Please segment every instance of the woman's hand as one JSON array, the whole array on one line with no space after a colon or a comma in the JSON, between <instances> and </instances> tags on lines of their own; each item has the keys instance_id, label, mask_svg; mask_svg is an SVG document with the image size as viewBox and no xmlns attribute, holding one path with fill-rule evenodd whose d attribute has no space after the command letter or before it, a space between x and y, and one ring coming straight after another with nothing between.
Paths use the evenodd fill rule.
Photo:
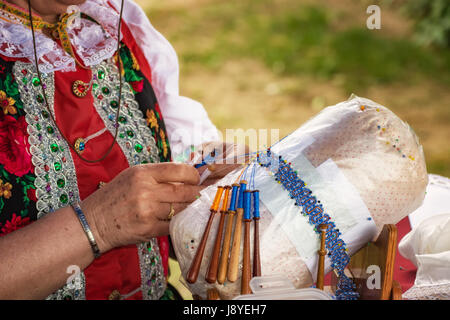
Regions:
<instances>
[{"instance_id":1,"label":"woman's hand","mask_svg":"<svg viewBox=\"0 0 450 320\"><path fill-rule=\"evenodd\" d=\"M98 245L102 253L116 247L147 241L156 236L169 234L169 221L166 220L172 204L176 214L196 199L203 186L198 186L199 180L199 175L196 169L190 165L170 163L159 163L134 166L123 171L110 182L83 201L81 206L91 227Z\"/></svg>"},{"instance_id":2,"label":"woman's hand","mask_svg":"<svg viewBox=\"0 0 450 320\"><path fill-rule=\"evenodd\" d=\"M207 168L209 171L209 175L201 184L205 187L214 184L229 173L242 166L249 161L250 157L249 154L250 150L248 146L241 144L226 143L218 141L216 141L205 143L197 148L194 158L194 162L200 162L200 160L205 158L212 153L214 154L214 163L203 166L198 169L200 175L202 175Z\"/></svg>"}]
</instances>

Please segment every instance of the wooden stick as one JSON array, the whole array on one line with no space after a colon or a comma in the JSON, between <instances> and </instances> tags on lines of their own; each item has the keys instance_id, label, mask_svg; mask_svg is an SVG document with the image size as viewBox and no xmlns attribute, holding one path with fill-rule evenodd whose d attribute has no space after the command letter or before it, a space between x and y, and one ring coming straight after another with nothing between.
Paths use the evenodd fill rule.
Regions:
<instances>
[{"instance_id":1,"label":"wooden stick","mask_svg":"<svg viewBox=\"0 0 450 320\"><path fill-rule=\"evenodd\" d=\"M220 300L220 296L218 290L215 288L209 288L211 289L207 289L207 300Z\"/></svg>"},{"instance_id":2,"label":"wooden stick","mask_svg":"<svg viewBox=\"0 0 450 320\"><path fill-rule=\"evenodd\" d=\"M260 252L259 229L260 212L259 211L259 191L254 189L253 194L254 204L253 208L254 208L253 212L254 228L254 239L253 262L253 277L260 276L261 276L261 271Z\"/></svg>"},{"instance_id":3,"label":"wooden stick","mask_svg":"<svg viewBox=\"0 0 450 320\"><path fill-rule=\"evenodd\" d=\"M251 293L251 291L249 283L251 279L251 272L250 249L250 224L251 220L244 219L244 224L245 230L244 234L243 263L242 277L241 280L241 294L247 294Z\"/></svg>"},{"instance_id":4,"label":"wooden stick","mask_svg":"<svg viewBox=\"0 0 450 320\"><path fill-rule=\"evenodd\" d=\"M232 241L227 277L229 282L234 282L238 279L239 265L240 252L241 247L242 229L243 207L243 193L245 190L247 182L243 180L240 183L239 196L238 203L236 211L235 225L233 237L233 243Z\"/></svg>"},{"instance_id":5,"label":"wooden stick","mask_svg":"<svg viewBox=\"0 0 450 320\"><path fill-rule=\"evenodd\" d=\"M227 212L227 218L224 238L222 250L219 264L219 268L217 280L218 284L222 284L225 282L227 273L229 253L230 251L234 217L236 213L236 203L237 195L239 187L239 184L232 184L232 191L230 203L229 208Z\"/></svg>"},{"instance_id":6,"label":"wooden stick","mask_svg":"<svg viewBox=\"0 0 450 320\"><path fill-rule=\"evenodd\" d=\"M261 218L254 218L254 241L253 262L253 277L260 276L261 276L261 269L260 256L259 235L259 219Z\"/></svg>"},{"instance_id":7,"label":"wooden stick","mask_svg":"<svg viewBox=\"0 0 450 320\"><path fill-rule=\"evenodd\" d=\"M237 208L233 238L233 241L231 246L231 250L228 269L227 276L228 281L232 282L236 281L238 277L239 267L239 261L241 249L242 228L243 208Z\"/></svg>"},{"instance_id":8,"label":"wooden stick","mask_svg":"<svg viewBox=\"0 0 450 320\"><path fill-rule=\"evenodd\" d=\"M229 192L231 188L230 186L224 186L224 196L223 203L221 211L219 224L217 233L208 269L207 274L205 278L208 283L215 283L217 279L218 267L219 262L219 258L221 246L225 216L228 206L228 202Z\"/></svg>"},{"instance_id":9,"label":"wooden stick","mask_svg":"<svg viewBox=\"0 0 450 320\"><path fill-rule=\"evenodd\" d=\"M200 268L203 256L210 230L214 217L214 216L218 209L220 204L220 200L223 192L223 187L219 186L217 191L212 205L210 209L210 216L204 231L202 238L188 272L187 278L187 282L191 283L191 284L196 282Z\"/></svg>"},{"instance_id":10,"label":"wooden stick","mask_svg":"<svg viewBox=\"0 0 450 320\"><path fill-rule=\"evenodd\" d=\"M244 193L244 230L245 228L244 235L243 258L243 266L241 282L241 294L247 294L251 293L251 291L249 283L251 279L252 272L251 271L250 244L250 231L251 223L250 212L251 195L251 191L247 190Z\"/></svg>"},{"instance_id":11,"label":"wooden stick","mask_svg":"<svg viewBox=\"0 0 450 320\"><path fill-rule=\"evenodd\" d=\"M319 255L318 268L316 286L317 289L323 290L324 286L324 264L325 256L327 252L325 246L325 241L326 235L325 237L326 230L328 226L325 224L319 224L319 229L321 233L320 238L321 236L321 242L320 249L318 252Z\"/></svg>"},{"instance_id":12,"label":"wooden stick","mask_svg":"<svg viewBox=\"0 0 450 320\"><path fill-rule=\"evenodd\" d=\"M232 230L234 217L236 213L235 211L228 211L227 215L227 219L223 244L222 251L219 263L219 267L217 281L219 284L223 284L225 282L227 271L229 254L231 243Z\"/></svg>"}]
</instances>

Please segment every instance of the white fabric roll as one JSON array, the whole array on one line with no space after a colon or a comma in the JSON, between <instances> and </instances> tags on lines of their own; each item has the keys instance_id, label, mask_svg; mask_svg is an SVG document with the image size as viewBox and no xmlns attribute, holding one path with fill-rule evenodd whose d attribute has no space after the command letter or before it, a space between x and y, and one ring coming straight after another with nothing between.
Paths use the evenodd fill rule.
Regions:
<instances>
[{"instance_id":1,"label":"white fabric roll","mask_svg":"<svg viewBox=\"0 0 450 320\"><path fill-rule=\"evenodd\" d=\"M406 299L450 299L450 213L428 217L402 239L399 245L399 250L400 254L415 264L418 268L414 285L402 295Z\"/></svg>"}]
</instances>

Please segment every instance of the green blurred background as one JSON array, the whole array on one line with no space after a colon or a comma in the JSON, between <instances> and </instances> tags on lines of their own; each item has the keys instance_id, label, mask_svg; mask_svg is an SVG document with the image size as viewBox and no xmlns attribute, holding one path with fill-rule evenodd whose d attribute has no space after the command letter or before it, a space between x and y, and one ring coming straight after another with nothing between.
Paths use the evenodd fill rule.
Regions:
<instances>
[{"instance_id":1,"label":"green blurred background","mask_svg":"<svg viewBox=\"0 0 450 320\"><path fill-rule=\"evenodd\" d=\"M323 108L347 99L351 93L371 99L389 108L414 128L424 148L428 171L450 177L450 0L390 0L380 1L344 0L136 0L146 12L154 26L172 43L180 59L180 89L182 94L202 102L213 121L221 131L227 128L249 128L280 129L280 136L288 134ZM366 26L367 6L377 4L381 9L381 30L368 30Z\"/></svg>"}]
</instances>

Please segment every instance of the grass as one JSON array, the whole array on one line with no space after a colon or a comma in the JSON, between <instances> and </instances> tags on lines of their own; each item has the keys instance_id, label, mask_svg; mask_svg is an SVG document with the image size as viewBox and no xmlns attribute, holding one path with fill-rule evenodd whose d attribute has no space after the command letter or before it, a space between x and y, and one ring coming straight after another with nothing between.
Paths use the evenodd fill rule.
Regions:
<instances>
[{"instance_id":1,"label":"grass","mask_svg":"<svg viewBox=\"0 0 450 320\"><path fill-rule=\"evenodd\" d=\"M183 65L200 64L210 68L217 68L227 60L245 57L262 60L269 69L281 75L309 74L313 76L328 79L338 76L344 77L344 87L348 90L366 89L369 85L390 83L394 81L406 81L411 77L436 77L450 85L450 75L439 70L450 70L450 54L444 50L436 51L427 50L406 39L388 37L361 27L352 27L342 30L334 30L339 16L332 16L325 7L314 5L304 5L299 1L290 1L291 6L279 6L268 0L252 1L244 0L239 2L212 2L198 11L177 13L184 22L182 29L177 29L170 38L176 42L197 37L201 40L206 37L210 40L206 46L191 46L180 53ZM202 26L208 23L208 29ZM186 41L191 44L197 41ZM274 15L269 14L273 9Z\"/></svg>"},{"instance_id":2,"label":"grass","mask_svg":"<svg viewBox=\"0 0 450 320\"><path fill-rule=\"evenodd\" d=\"M181 93L203 102L214 123L221 129L230 128L280 128L281 135L287 134L324 107L344 100L353 92L361 96L365 96L387 106L414 128L424 147L429 172L450 176L450 91L450 51L422 47L412 41L412 32L409 22L402 16L391 9L382 7L382 29L372 31L365 27L365 6L360 1L344 0L315 1L285 0L257 0L224 1L212 0L182 1L174 0L168 5L155 0L148 1L141 0L153 24L171 41L179 55L181 66Z\"/></svg>"}]
</instances>

